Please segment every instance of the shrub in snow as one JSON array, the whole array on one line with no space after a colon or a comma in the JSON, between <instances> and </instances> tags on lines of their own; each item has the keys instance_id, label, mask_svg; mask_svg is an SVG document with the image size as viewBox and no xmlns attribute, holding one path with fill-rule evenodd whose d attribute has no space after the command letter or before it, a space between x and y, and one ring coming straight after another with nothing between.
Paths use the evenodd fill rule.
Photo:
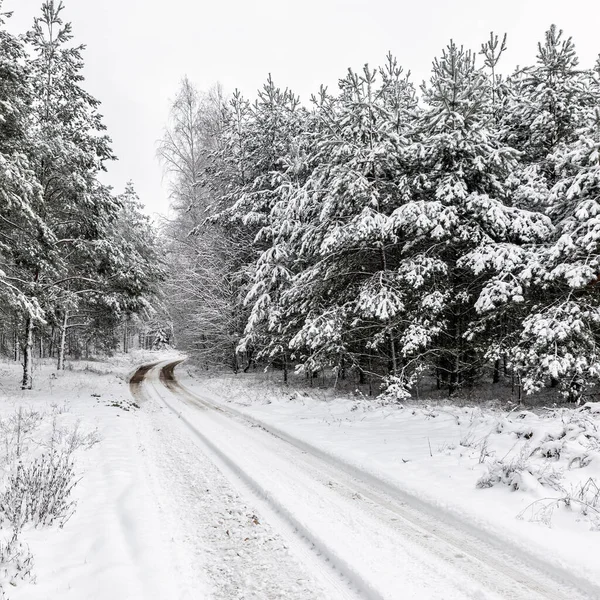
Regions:
<instances>
[{"instance_id":1,"label":"shrub in snow","mask_svg":"<svg viewBox=\"0 0 600 600\"><path fill-rule=\"evenodd\" d=\"M76 503L70 499L71 493L76 484L73 461L69 453L53 451L39 456L27 465L20 460L16 468L8 478L5 488L0 496L0 518L2 522L7 521L18 532L26 522L31 522L36 525L49 526L57 522L61 527L72 514Z\"/></svg>"},{"instance_id":2,"label":"shrub in snow","mask_svg":"<svg viewBox=\"0 0 600 600\"><path fill-rule=\"evenodd\" d=\"M557 461L561 459L565 461L569 469L576 468L582 468L591 463L594 458L600 458L600 433L597 420L585 410L572 411L561 411L554 416L561 418L556 427L548 432L541 440L539 445L534 452L539 456Z\"/></svg>"},{"instance_id":3,"label":"shrub in snow","mask_svg":"<svg viewBox=\"0 0 600 600\"><path fill-rule=\"evenodd\" d=\"M73 456L77 450L90 448L100 441L97 430L82 432L79 420L71 426L61 425L61 414L68 412L68 405L53 405L51 415L21 407L11 415L0 420L0 461L4 467L0 490L0 527L6 527L11 533L5 542L0 539L0 600L6 600L5 585L16 585L17 580L31 579L33 559L28 549L20 540L22 529L28 523L38 526L64 525L73 513L77 503L72 499L72 492L76 484ZM51 416L52 420L48 427L44 421Z\"/></svg>"},{"instance_id":4,"label":"shrub in snow","mask_svg":"<svg viewBox=\"0 0 600 600\"><path fill-rule=\"evenodd\" d=\"M72 428L59 426L56 415L54 415L52 423L52 428L50 438L47 444L51 451L57 450L60 451L61 449L69 455L81 448L85 449L89 449L100 442L100 437L97 429L86 433L80 432L80 421L78 420Z\"/></svg>"},{"instance_id":5,"label":"shrub in snow","mask_svg":"<svg viewBox=\"0 0 600 600\"><path fill-rule=\"evenodd\" d=\"M531 491L537 499L518 515L519 518L551 526L553 516L559 508L564 514L571 513L577 520L590 522L593 530L600 530L600 487L594 477L589 477L584 469L600 460L600 424L597 403L589 403L578 409L553 409L541 416L530 412L508 415L500 420L491 435L510 435L516 437L515 445L503 459L486 460L487 471L477 482L477 487L486 488L501 484L509 486L512 490Z\"/></svg>"},{"instance_id":6,"label":"shrub in snow","mask_svg":"<svg viewBox=\"0 0 600 600\"><path fill-rule=\"evenodd\" d=\"M5 540L0 540L0 600L7 600L4 588L5 584L15 585L18 580L32 579L33 557L28 548L19 540L16 532L13 532L12 536Z\"/></svg>"},{"instance_id":7,"label":"shrub in snow","mask_svg":"<svg viewBox=\"0 0 600 600\"><path fill-rule=\"evenodd\" d=\"M32 435L39 427L43 419L43 414L35 410L20 407L15 413L4 419L0 420L0 439L4 452L3 458L6 464L9 464L15 460L19 459L23 453L27 451L32 440Z\"/></svg>"},{"instance_id":8,"label":"shrub in snow","mask_svg":"<svg viewBox=\"0 0 600 600\"><path fill-rule=\"evenodd\" d=\"M500 483L508 486L514 490L536 489L540 484L556 488L562 475L559 471L547 464L537 465L531 461L531 452L529 444L525 444L517 456L511 458L495 459L487 464L487 472L479 478L476 485L480 488L488 488Z\"/></svg>"},{"instance_id":9,"label":"shrub in snow","mask_svg":"<svg viewBox=\"0 0 600 600\"><path fill-rule=\"evenodd\" d=\"M592 414L600 415L600 402L587 402L581 407L580 412L588 412Z\"/></svg>"},{"instance_id":10,"label":"shrub in snow","mask_svg":"<svg viewBox=\"0 0 600 600\"><path fill-rule=\"evenodd\" d=\"M378 398L386 403L401 403L401 401L406 400L410 397L410 393L407 388L407 383L402 377L391 376L385 379L384 386L384 391L379 396Z\"/></svg>"},{"instance_id":11,"label":"shrub in snow","mask_svg":"<svg viewBox=\"0 0 600 600\"><path fill-rule=\"evenodd\" d=\"M589 520L592 530L600 532L600 488L595 479L589 478L586 482L577 486L569 492L563 489L561 496L553 498L542 498L535 501L528 506L518 515L518 519L526 519L532 522L538 522L550 527L552 523L552 517L556 509L564 508L574 513L577 517Z\"/></svg>"}]
</instances>

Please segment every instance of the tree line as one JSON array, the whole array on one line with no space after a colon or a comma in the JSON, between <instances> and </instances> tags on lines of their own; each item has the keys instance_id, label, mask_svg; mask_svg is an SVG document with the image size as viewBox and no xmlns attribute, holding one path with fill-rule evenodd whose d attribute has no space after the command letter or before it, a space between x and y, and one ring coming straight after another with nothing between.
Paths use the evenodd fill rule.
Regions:
<instances>
[{"instance_id":1,"label":"tree line","mask_svg":"<svg viewBox=\"0 0 600 600\"><path fill-rule=\"evenodd\" d=\"M5 28L9 13L0 13L0 352L23 362L23 389L32 388L33 356L56 357L58 369L64 368L65 353L79 355L114 349L123 335L125 350L134 322L156 318L156 294L164 273L158 237L149 219L142 212L142 206L131 183L121 195L99 181L101 174L115 157L99 109L100 102L83 89L84 46L74 44L71 24L63 20L63 2L46 0L28 32L15 36Z\"/></svg>"},{"instance_id":2,"label":"tree line","mask_svg":"<svg viewBox=\"0 0 600 600\"><path fill-rule=\"evenodd\" d=\"M347 71L335 92L322 87L305 106L291 90L277 87L270 77L253 102L238 92L226 98L219 87L202 94L185 78L172 110L160 151L172 185L173 218L165 227L173 263L173 275L167 281L178 338L204 364L248 369L256 363L315 376L324 369L339 379L351 377L400 397L425 380L450 393L485 382L511 381L517 395L554 385L572 401L596 386L600 373L600 91L600 58L593 69L580 68L573 41L553 25L539 44L536 62L504 77L498 69L507 41L493 34L477 53L451 42L433 62L430 79L417 87L391 54L381 67Z\"/></svg>"}]
</instances>

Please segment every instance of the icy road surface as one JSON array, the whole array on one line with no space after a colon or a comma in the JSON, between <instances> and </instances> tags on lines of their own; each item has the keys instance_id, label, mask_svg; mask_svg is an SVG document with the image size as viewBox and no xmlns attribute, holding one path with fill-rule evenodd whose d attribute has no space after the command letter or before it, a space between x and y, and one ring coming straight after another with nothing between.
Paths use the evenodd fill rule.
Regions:
<instances>
[{"instance_id":1,"label":"icy road surface","mask_svg":"<svg viewBox=\"0 0 600 600\"><path fill-rule=\"evenodd\" d=\"M458 522L370 475L337 461L310 446L189 391L176 381L176 360L143 367L132 380L132 393L142 404L143 410L151 415L157 439L150 445L156 467L153 476L158 501L173 532L185 542L178 545L180 598L246 599L416 599L420 600L487 599L579 599L600 597L599 590L512 548L507 548L465 523Z\"/></svg>"}]
</instances>

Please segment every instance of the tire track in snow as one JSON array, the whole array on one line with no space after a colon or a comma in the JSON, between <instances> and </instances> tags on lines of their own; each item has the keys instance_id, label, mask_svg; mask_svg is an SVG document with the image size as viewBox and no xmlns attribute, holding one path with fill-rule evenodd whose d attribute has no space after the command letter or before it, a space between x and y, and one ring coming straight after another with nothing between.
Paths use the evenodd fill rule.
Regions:
<instances>
[{"instance_id":1,"label":"tire track in snow","mask_svg":"<svg viewBox=\"0 0 600 600\"><path fill-rule=\"evenodd\" d=\"M135 391L151 411L156 404L151 400L157 400L158 406L171 411L176 418L162 427L175 428L182 433L175 434L172 443L173 432L162 442L170 445L174 442L182 450L183 438L189 435L190 430L194 435L194 444L186 450L187 458L182 456L183 465L178 466L173 463L173 470L187 473L188 485L203 488L192 492L204 491L205 487L211 487L212 506L208 507L202 493L197 497L198 509L215 513L230 512L232 490L239 486L237 472L233 478L235 486L231 486L232 477L228 477L228 472L233 470L214 452L210 443L205 441L197 432L186 423L184 417L152 389L152 372L149 379L144 386L141 381ZM331 570L329 566L322 566L320 561L303 545L299 548L293 543L291 548L284 546L278 550L274 550L278 537L272 533L266 537L272 550L270 564L279 567L278 577L282 580L279 590L272 589L266 598L283 598L287 600L292 598L326 598L330 600L358 600L359 596L352 590L350 583ZM208 550L217 560L215 565L205 565L213 582L219 598L254 598L254 595L246 595L239 581L230 581L231 577L236 580L247 578L254 579L257 565L252 564L245 574L246 566L241 556L237 562L237 567L235 571L224 572L219 562L225 557L218 558L223 550L221 542L210 531L208 537L204 542L209 544ZM292 594L289 589L292 584L283 582L288 578L294 578L295 571L289 560L281 557L273 559L275 552L295 555L306 571L312 575L319 590L316 595L308 590L302 592L302 584L297 593ZM272 527L272 518L263 519L263 513L270 517L271 510L265 502L251 502L260 518L260 527L270 531ZM193 475L193 469L187 464L191 459L199 470L198 475ZM219 584L215 575L221 573L223 582ZM250 496L254 499L259 495L252 489ZM203 462L210 461L210 466L198 467ZM181 497L181 489L175 494ZM214 519L207 514L209 522ZM298 571L297 576L301 576L302 572ZM236 504L243 502L238 499Z\"/></svg>"},{"instance_id":2,"label":"tire track in snow","mask_svg":"<svg viewBox=\"0 0 600 600\"><path fill-rule=\"evenodd\" d=\"M536 566L519 564L519 558L507 556L505 551L474 538L471 531L451 526L435 514L424 514L420 507L412 505L400 490L332 457L305 443L231 408L219 406L192 393L176 381L173 371L180 361L160 365L160 381L172 392L192 405L205 411L207 416L218 415L221 420L242 422L264 429L275 437L277 442L293 449L300 456L292 457L325 486L330 481L330 491L340 496L383 524L401 538L418 547L457 571L465 573L495 597L533 600L537 598L574 600L578 598L599 597L594 590L590 596L568 589L547 570L540 571ZM314 530L298 519L292 511L259 483L249 469L245 469L204 434L160 393L164 402L185 424L188 429L203 442L225 467L234 473L261 498L269 503L274 511L291 524L326 560L355 585L363 597L374 600L390 597L382 595L374 584L360 574L358 565L354 566ZM487 593L463 587L461 597L488 598Z\"/></svg>"},{"instance_id":3,"label":"tire track in snow","mask_svg":"<svg viewBox=\"0 0 600 600\"><path fill-rule=\"evenodd\" d=\"M494 570L508 577L517 585L522 585L542 598L561 600L596 600L600 598L600 588L593 583L573 575L565 568L547 563L516 546L512 547L504 541L468 522L423 501L393 484L386 481L273 426L229 406L220 405L191 391L177 381L173 370L186 359L161 364L160 371L160 380L170 391L207 410L213 409L233 419L259 428L303 452L314 467L333 478L339 477L340 471L347 477L345 484L347 490L358 492L378 507L392 512L410 526L403 534L423 545L434 554L440 554L438 540L452 547L464 558L473 559L474 576L483 576L477 572L477 566ZM507 588L502 598L533 598L529 595L519 595ZM453 564L460 564L465 568L465 561L455 562L456 554L446 552L446 560ZM417 532L416 538L411 529Z\"/></svg>"}]
</instances>

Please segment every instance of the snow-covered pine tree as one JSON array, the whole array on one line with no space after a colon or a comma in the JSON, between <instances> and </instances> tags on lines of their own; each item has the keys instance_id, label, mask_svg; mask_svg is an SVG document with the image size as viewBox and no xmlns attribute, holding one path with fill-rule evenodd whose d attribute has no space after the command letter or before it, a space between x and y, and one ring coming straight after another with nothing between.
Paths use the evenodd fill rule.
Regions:
<instances>
[{"instance_id":1,"label":"snow-covered pine tree","mask_svg":"<svg viewBox=\"0 0 600 600\"><path fill-rule=\"evenodd\" d=\"M253 253L248 254L249 287L245 302L250 314L238 347L240 351L263 358L282 367L287 382L289 356L287 327L282 318L280 300L291 279L294 260L287 243L288 223L284 216L290 189L298 186L303 175L299 166L303 152L303 133L306 126L307 112L300 104L298 98L290 90L277 87L270 76L259 93L256 102L250 107L239 97L233 98L233 112L235 117L244 115L243 129L236 128L231 131L228 144L238 149L238 185L228 193L233 204L221 214L220 220L241 224L245 230L254 236ZM234 117L231 124L238 125L239 119Z\"/></svg>"},{"instance_id":2,"label":"snow-covered pine tree","mask_svg":"<svg viewBox=\"0 0 600 600\"><path fill-rule=\"evenodd\" d=\"M491 76L490 82L492 91L492 108L495 118L499 120L500 112L500 95L499 88L503 87L503 81L501 76L497 71L498 64L503 54L507 48L507 36L505 33L500 43L498 36L494 32L490 32L490 39L481 46L480 54L484 56L484 65L490 70Z\"/></svg>"},{"instance_id":3,"label":"snow-covered pine tree","mask_svg":"<svg viewBox=\"0 0 600 600\"><path fill-rule=\"evenodd\" d=\"M591 71L581 69L573 40L564 36L563 31L552 25L545 35L544 41L538 44L537 60L535 65L518 70L509 80L505 89L507 93L502 111L502 139L509 145L521 151L521 166L511 174L511 184L515 205L543 210L547 207L550 190L556 181L556 165L553 159L555 151L563 144L570 144L576 139L578 130L584 125L588 110L597 101L590 92L590 81Z\"/></svg>"},{"instance_id":4,"label":"snow-covered pine tree","mask_svg":"<svg viewBox=\"0 0 600 600\"><path fill-rule=\"evenodd\" d=\"M5 15L0 15L0 300L3 304L3 313L12 316L14 328L14 355L18 355L17 346L22 341L17 329L24 330L24 387L29 387L31 378L31 348L34 325L43 322L43 310L33 291L38 281L32 275L40 268L48 267L51 262L51 253L55 238L41 216L43 212L42 191L31 162L31 105L33 97L29 67L26 58L26 52L21 40L5 31ZM9 317L4 322L11 322Z\"/></svg>"},{"instance_id":5,"label":"snow-covered pine tree","mask_svg":"<svg viewBox=\"0 0 600 600\"><path fill-rule=\"evenodd\" d=\"M157 282L152 277L160 268L152 270L123 236L115 236L114 220L128 208L97 180L107 160L114 159L98 108L99 102L82 88L83 46L73 46L71 25L62 21L63 3L50 0L43 3L40 17L36 18L32 30L25 36L27 53L20 42L1 30L2 51L0 62L0 110L4 111L0 136L0 159L7 164L2 171L3 178L0 233L1 257L0 295L9 294L8 307L22 331L24 367L22 388L31 389L33 344L36 334L43 355L42 337L49 337L51 351L57 347L59 369L64 363L64 350L68 332L83 331L84 323L91 323L90 307L102 306L116 312L117 306L139 311L146 304L139 299ZM128 210L123 227L140 227L139 208ZM44 321L51 328L49 336L44 330ZM59 334L57 344L54 338L56 330Z\"/></svg>"},{"instance_id":6,"label":"snow-covered pine tree","mask_svg":"<svg viewBox=\"0 0 600 600\"><path fill-rule=\"evenodd\" d=\"M600 278L600 103L589 111L585 126L579 129L577 139L554 153L553 160L556 164L558 180L550 191L549 206L555 219L556 231L553 242L539 249L540 255L529 267L529 275L536 294L536 302L525 319L515 356L516 361L523 370L525 387L529 391L534 391L552 381L559 384L562 392L572 401L579 400L586 389L598 384L600 377L600 297L597 291Z\"/></svg>"},{"instance_id":7,"label":"snow-covered pine tree","mask_svg":"<svg viewBox=\"0 0 600 600\"><path fill-rule=\"evenodd\" d=\"M311 172L304 185L292 192L285 220L293 229L289 234L290 245L302 268L283 297L285 321L293 335L290 345L307 373L330 366L343 378L347 368L353 367L363 381L367 373L376 371L395 372L398 367L396 352L397 329L401 320L403 296L395 269L398 258L395 238L386 229L387 218L405 199L401 151L406 142L407 126L416 111L416 97L412 84L392 56L388 56L386 64L378 70L365 66L360 74L351 70L340 82L339 96L333 98L324 89L315 101L314 127L310 137L312 150L309 162Z\"/></svg>"},{"instance_id":8,"label":"snow-covered pine tree","mask_svg":"<svg viewBox=\"0 0 600 600\"><path fill-rule=\"evenodd\" d=\"M502 278L507 290L498 295L498 307L508 295L510 290L526 299L520 306L504 304L511 316L505 320L505 346L511 347L517 374L524 378L525 389L532 391L550 382L555 385L560 383L566 394L575 394L581 383L577 376L577 367L583 372L592 362L589 339L578 338L574 331L581 325L570 311L572 307L562 301L573 292L573 287L557 271L560 243L556 241L565 237L565 228L571 229L578 199L573 182L578 169L585 173L585 168L576 157L582 154L582 134L593 147L593 111L600 101L597 79L592 70L581 69L572 38L564 38L562 31L553 26L546 32L544 42L539 44L536 64L518 71L510 80L502 124L503 138L521 151L519 166L514 169L509 180L514 205L539 210L552 219L553 226L546 237L514 266L512 274L507 274ZM575 360L577 344L582 352L581 361ZM570 261L565 254L566 270Z\"/></svg>"},{"instance_id":9,"label":"snow-covered pine tree","mask_svg":"<svg viewBox=\"0 0 600 600\"><path fill-rule=\"evenodd\" d=\"M480 377L480 370L488 359L489 341L485 335L478 337L478 312L488 308L489 300L503 287L496 273L510 272L513 260L520 260L520 246L543 238L548 232L549 224L543 216L511 207L505 180L516 165L516 151L502 143L494 118L492 88L486 74L475 66L475 54L451 42L440 58L434 61L431 79L422 89L425 106L418 124L420 139L412 146L411 200L392 214L393 231L403 243L403 261L398 268L415 279L416 299L406 317L410 324L401 340L402 353L407 359L406 379L429 364L436 369L439 385L446 384L451 393L461 385L471 385ZM516 292L511 300L520 301Z\"/></svg>"},{"instance_id":10,"label":"snow-covered pine tree","mask_svg":"<svg viewBox=\"0 0 600 600\"><path fill-rule=\"evenodd\" d=\"M141 313L145 311L150 314L159 309L158 296L158 284L164 280L164 251L156 229L149 218L143 211L143 206L135 190L133 183L129 182L122 194L117 197L119 207L116 216L111 221L97 246L95 268L100 284L96 304L117 315Z\"/></svg>"},{"instance_id":11,"label":"snow-covered pine tree","mask_svg":"<svg viewBox=\"0 0 600 600\"><path fill-rule=\"evenodd\" d=\"M34 134L31 158L37 177L43 188L43 219L56 238L52 251L53 269L34 268L29 277L35 284L34 294L43 301L46 312L61 330L58 366L63 367L64 343L70 315L82 296L89 290L95 294L96 279L92 267L95 247L102 242L103 233L118 209L118 204L110 192L98 182L97 177L105 162L114 158L98 108L100 103L82 88L83 46L72 46L72 26L62 20L63 3L50 0L43 3L40 17L35 18L33 27L26 37L32 53L30 64L34 94Z\"/></svg>"}]
</instances>

